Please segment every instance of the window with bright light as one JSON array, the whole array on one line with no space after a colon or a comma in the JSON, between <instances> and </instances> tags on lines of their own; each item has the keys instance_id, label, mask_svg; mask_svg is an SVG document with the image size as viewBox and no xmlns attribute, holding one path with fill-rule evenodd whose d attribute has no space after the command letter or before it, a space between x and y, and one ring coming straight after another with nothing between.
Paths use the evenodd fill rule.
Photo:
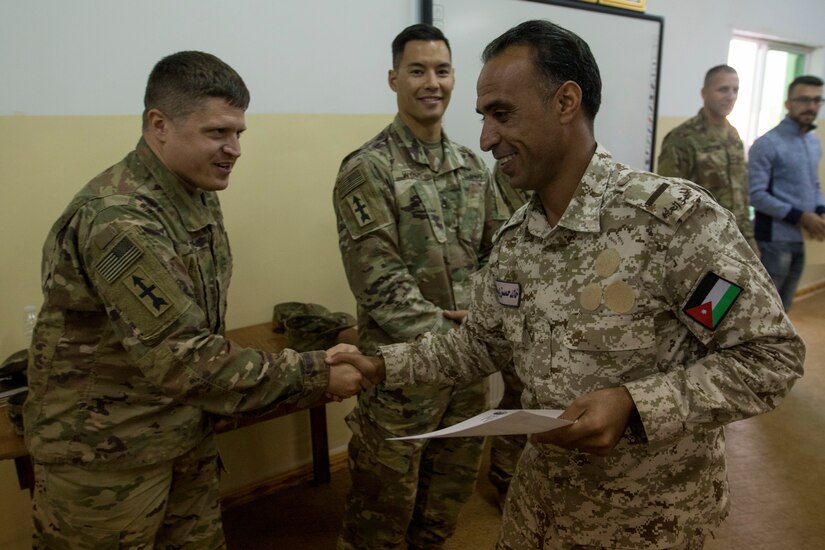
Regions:
<instances>
[{"instance_id":1,"label":"window with bright light","mask_svg":"<svg viewBox=\"0 0 825 550\"><path fill-rule=\"evenodd\" d=\"M784 104L788 85L795 77L806 73L808 59L812 49L803 46L788 44L750 36L735 35L730 44L727 64L737 70L740 81L740 89L736 105L728 119L737 130L747 150L754 140L778 124L784 116L785 112Z\"/></svg>"}]
</instances>

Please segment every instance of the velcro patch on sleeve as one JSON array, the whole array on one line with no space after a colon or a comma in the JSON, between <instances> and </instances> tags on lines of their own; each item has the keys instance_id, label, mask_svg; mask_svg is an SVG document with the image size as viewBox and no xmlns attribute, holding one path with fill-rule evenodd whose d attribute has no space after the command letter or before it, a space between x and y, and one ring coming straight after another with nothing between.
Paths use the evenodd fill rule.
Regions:
<instances>
[{"instance_id":1,"label":"velcro patch on sleeve","mask_svg":"<svg viewBox=\"0 0 825 550\"><path fill-rule=\"evenodd\" d=\"M97 262L93 276L97 288L108 304L117 311L118 317L124 320L141 340L149 340L158 336L175 322L192 303L191 298L182 291L168 265L161 261L139 228L134 228L127 231L117 238L112 240L108 247L101 251L102 256Z\"/></svg>"},{"instance_id":2,"label":"velcro patch on sleeve","mask_svg":"<svg viewBox=\"0 0 825 550\"><path fill-rule=\"evenodd\" d=\"M353 169L342 175L339 180L337 192L339 196L345 196L367 181L362 165L358 165Z\"/></svg>"},{"instance_id":3,"label":"velcro patch on sleeve","mask_svg":"<svg viewBox=\"0 0 825 550\"><path fill-rule=\"evenodd\" d=\"M390 215L378 189L367 177L367 168L361 163L339 177L336 186L336 199L340 214L352 238L357 239L366 234L386 226L391 223Z\"/></svg>"},{"instance_id":4,"label":"velcro patch on sleeve","mask_svg":"<svg viewBox=\"0 0 825 550\"><path fill-rule=\"evenodd\" d=\"M709 271L704 276L688 298L683 308L685 314L709 330L715 330L719 324L731 309L742 293L742 287Z\"/></svg>"},{"instance_id":5,"label":"velcro patch on sleeve","mask_svg":"<svg viewBox=\"0 0 825 550\"><path fill-rule=\"evenodd\" d=\"M142 252L128 237L124 236L98 263L96 268L98 272L105 281L110 284L117 280L124 273L142 256Z\"/></svg>"},{"instance_id":6,"label":"velcro patch on sleeve","mask_svg":"<svg viewBox=\"0 0 825 550\"><path fill-rule=\"evenodd\" d=\"M169 308L171 304L170 299L164 292L142 268L138 266L126 277L124 277L122 281L131 292L136 296L139 301L154 317L158 317Z\"/></svg>"}]
</instances>

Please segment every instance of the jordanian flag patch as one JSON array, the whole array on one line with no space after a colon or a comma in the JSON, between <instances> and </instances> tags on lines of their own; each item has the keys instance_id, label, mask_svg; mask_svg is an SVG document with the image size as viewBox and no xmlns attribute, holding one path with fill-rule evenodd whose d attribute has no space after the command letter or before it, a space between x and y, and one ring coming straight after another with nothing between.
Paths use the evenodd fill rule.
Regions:
<instances>
[{"instance_id":1,"label":"jordanian flag patch","mask_svg":"<svg viewBox=\"0 0 825 550\"><path fill-rule=\"evenodd\" d=\"M721 277L712 272L708 272L703 278L694 292L689 298L682 311L708 329L714 330L729 311L742 292L741 287Z\"/></svg>"}]
</instances>

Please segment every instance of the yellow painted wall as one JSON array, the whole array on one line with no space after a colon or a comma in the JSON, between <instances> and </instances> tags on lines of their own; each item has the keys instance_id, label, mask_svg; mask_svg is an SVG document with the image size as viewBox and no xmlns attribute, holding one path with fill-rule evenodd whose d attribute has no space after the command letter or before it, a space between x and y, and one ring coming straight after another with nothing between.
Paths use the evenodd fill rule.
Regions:
<instances>
[{"instance_id":1,"label":"yellow painted wall","mask_svg":"<svg viewBox=\"0 0 825 550\"><path fill-rule=\"evenodd\" d=\"M247 115L248 130L242 139L242 154L228 189L220 193L235 260L235 268L229 298L228 328L269 321L273 304L283 301L311 301L354 314L354 301L347 285L339 255L331 197L333 184L341 158L374 135L393 118L389 115ZM0 274L0 356L5 357L23 346L23 306L40 303L39 274L41 247L50 226L79 188L96 174L122 158L135 146L140 134L139 116L57 117L0 117L0 150L3 156L0 256L4 262ZM225 493L310 462L309 414L302 412L220 436L221 454L229 471L221 483ZM0 474L0 548L28 548L30 503L27 492L19 491L12 461L1 461ZM352 406L352 400L327 406L330 449L342 451L350 435L342 419Z\"/></svg>"},{"instance_id":2,"label":"yellow painted wall","mask_svg":"<svg viewBox=\"0 0 825 550\"><path fill-rule=\"evenodd\" d=\"M804 272L800 281L800 290L804 290L807 287L813 286L825 281L825 264L819 263L813 263L812 259L809 254ZM680 117L670 117L658 116L656 135L656 157L661 150L661 143L667 133L689 118ZM819 174L821 187L825 193L825 161L821 161L819 165ZM825 127L823 127L822 121L818 121L818 127L815 131L820 139L825 143Z\"/></svg>"}]
</instances>

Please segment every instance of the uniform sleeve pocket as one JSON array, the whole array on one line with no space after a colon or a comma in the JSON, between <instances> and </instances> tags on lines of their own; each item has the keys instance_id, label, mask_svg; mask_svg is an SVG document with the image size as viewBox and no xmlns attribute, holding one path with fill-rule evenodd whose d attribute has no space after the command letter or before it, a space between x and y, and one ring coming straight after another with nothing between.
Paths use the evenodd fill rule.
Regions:
<instances>
[{"instance_id":1,"label":"uniform sleeve pocket","mask_svg":"<svg viewBox=\"0 0 825 550\"><path fill-rule=\"evenodd\" d=\"M502 322L504 330L504 334L507 340L515 344L522 344L524 335L524 316L517 311L509 310L505 310L502 315Z\"/></svg>"},{"instance_id":2,"label":"uniform sleeve pocket","mask_svg":"<svg viewBox=\"0 0 825 550\"><path fill-rule=\"evenodd\" d=\"M584 314L569 320L563 339L564 346L572 350L587 351L628 351L649 348L655 344L654 318L646 314L603 316Z\"/></svg>"},{"instance_id":3,"label":"uniform sleeve pocket","mask_svg":"<svg viewBox=\"0 0 825 550\"><path fill-rule=\"evenodd\" d=\"M657 355L655 341L654 318L649 314L640 313L631 315L602 316L586 315L577 316L569 321L561 339L561 347L556 363L556 368L564 372L568 370L575 372L587 379L587 383L591 388L608 387L646 376L657 371Z\"/></svg>"}]
</instances>

